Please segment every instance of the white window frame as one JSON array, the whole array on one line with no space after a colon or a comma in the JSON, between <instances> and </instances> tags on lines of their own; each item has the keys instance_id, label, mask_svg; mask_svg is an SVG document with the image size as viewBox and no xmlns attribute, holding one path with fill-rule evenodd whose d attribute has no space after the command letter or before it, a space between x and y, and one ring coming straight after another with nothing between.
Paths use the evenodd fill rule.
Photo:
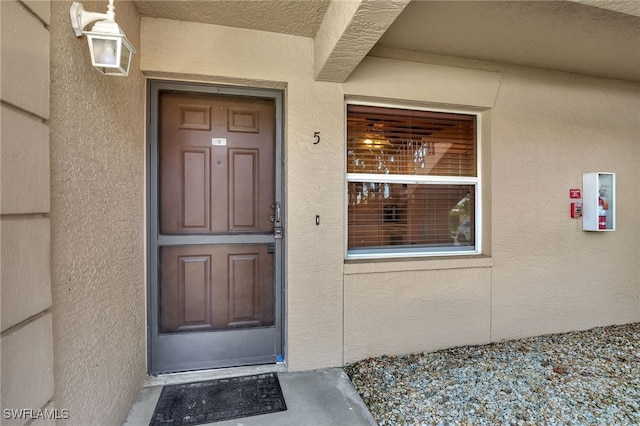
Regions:
<instances>
[{"instance_id":1,"label":"white window frame","mask_svg":"<svg viewBox=\"0 0 640 426\"><path fill-rule=\"evenodd\" d=\"M395 258L478 255L482 253L482 166L482 152L481 145L482 125L480 112L461 109L447 109L427 107L397 103L383 103L353 100L345 101L344 116L345 127L344 134L343 164L345 177L344 188L344 256L345 260L362 259L380 259ZM397 175L376 174L347 173L346 163L347 159L347 105L357 105L387 108L472 115L476 117L476 176L472 177L446 176ZM363 182L411 184L438 184L473 185L475 189L475 216L474 237L475 245L466 249L461 249L450 247L444 248L415 247L417 248L403 249L395 248L357 249L350 251L348 247L348 211L349 207L348 186L349 182Z\"/></svg>"}]
</instances>

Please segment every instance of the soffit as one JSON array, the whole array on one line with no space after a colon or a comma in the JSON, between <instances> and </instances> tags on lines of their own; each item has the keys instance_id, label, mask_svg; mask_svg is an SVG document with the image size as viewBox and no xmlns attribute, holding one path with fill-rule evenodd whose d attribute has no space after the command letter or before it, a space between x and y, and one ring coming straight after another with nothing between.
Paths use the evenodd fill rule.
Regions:
<instances>
[{"instance_id":1,"label":"soffit","mask_svg":"<svg viewBox=\"0 0 640 426\"><path fill-rule=\"evenodd\" d=\"M272 32L309 37L313 37L321 23L330 0L211 0L207 1L197 0L179 0L169 1L147 0L134 0L138 12L141 16L204 23Z\"/></svg>"},{"instance_id":2,"label":"soffit","mask_svg":"<svg viewBox=\"0 0 640 426\"><path fill-rule=\"evenodd\" d=\"M640 81L640 0L512 1L437 1L413 0L404 10L381 38L377 46L393 49L545 68L609 78ZM309 37L316 36L331 0L174 0L170 1L148 0L133 0L141 16L205 23ZM363 44L367 37L350 37ZM333 63L334 67L340 68L340 64ZM369 46L362 46L368 52Z\"/></svg>"},{"instance_id":3,"label":"soffit","mask_svg":"<svg viewBox=\"0 0 640 426\"><path fill-rule=\"evenodd\" d=\"M413 1L404 10L378 42L378 46L395 49L537 67L611 78L640 81L640 17L574 2L555 1L551 2L504 1ZM635 1L627 5L632 12L632 5Z\"/></svg>"}]
</instances>

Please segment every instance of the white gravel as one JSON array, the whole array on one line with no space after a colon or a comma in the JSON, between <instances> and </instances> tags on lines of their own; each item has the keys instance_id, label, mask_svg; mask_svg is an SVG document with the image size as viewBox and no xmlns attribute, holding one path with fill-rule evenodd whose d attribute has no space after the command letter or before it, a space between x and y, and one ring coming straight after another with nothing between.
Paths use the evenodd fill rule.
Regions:
<instances>
[{"instance_id":1,"label":"white gravel","mask_svg":"<svg viewBox=\"0 0 640 426\"><path fill-rule=\"evenodd\" d=\"M367 359L345 367L346 372L379 425L578 425L640 425L640 323L597 328L590 330L500 342L488 345L459 347L441 351L403 356L385 356Z\"/></svg>"}]
</instances>

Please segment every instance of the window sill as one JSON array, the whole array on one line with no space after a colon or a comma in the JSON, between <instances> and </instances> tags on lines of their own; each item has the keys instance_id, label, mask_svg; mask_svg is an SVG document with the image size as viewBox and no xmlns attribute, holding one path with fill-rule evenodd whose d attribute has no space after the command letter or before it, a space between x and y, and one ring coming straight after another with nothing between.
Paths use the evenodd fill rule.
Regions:
<instances>
[{"instance_id":1,"label":"window sill","mask_svg":"<svg viewBox=\"0 0 640 426\"><path fill-rule=\"evenodd\" d=\"M428 270L457 269L480 268L490 268L494 266L494 260L492 257L483 255L470 255L468 256L451 256L420 258L380 259L374 260L370 259L362 260L345 260L343 272L346 275L413 271Z\"/></svg>"}]
</instances>

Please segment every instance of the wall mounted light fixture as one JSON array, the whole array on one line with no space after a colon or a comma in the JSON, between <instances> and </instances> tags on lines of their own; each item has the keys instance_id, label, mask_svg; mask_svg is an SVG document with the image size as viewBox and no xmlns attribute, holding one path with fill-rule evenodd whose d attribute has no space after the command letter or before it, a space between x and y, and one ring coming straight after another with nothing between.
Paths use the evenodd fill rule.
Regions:
<instances>
[{"instance_id":1,"label":"wall mounted light fixture","mask_svg":"<svg viewBox=\"0 0 640 426\"><path fill-rule=\"evenodd\" d=\"M108 8L106 13L88 12L84 10L83 5L79 2L73 2L70 11L72 27L76 36L86 35L88 42L93 66L103 74L127 76L133 54L135 50L127 39L124 33L115 21L115 13L114 0L109 0ZM92 31L84 31L84 27L96 21L100 21L93 25Z\"/></svg>"}]
</instances>

